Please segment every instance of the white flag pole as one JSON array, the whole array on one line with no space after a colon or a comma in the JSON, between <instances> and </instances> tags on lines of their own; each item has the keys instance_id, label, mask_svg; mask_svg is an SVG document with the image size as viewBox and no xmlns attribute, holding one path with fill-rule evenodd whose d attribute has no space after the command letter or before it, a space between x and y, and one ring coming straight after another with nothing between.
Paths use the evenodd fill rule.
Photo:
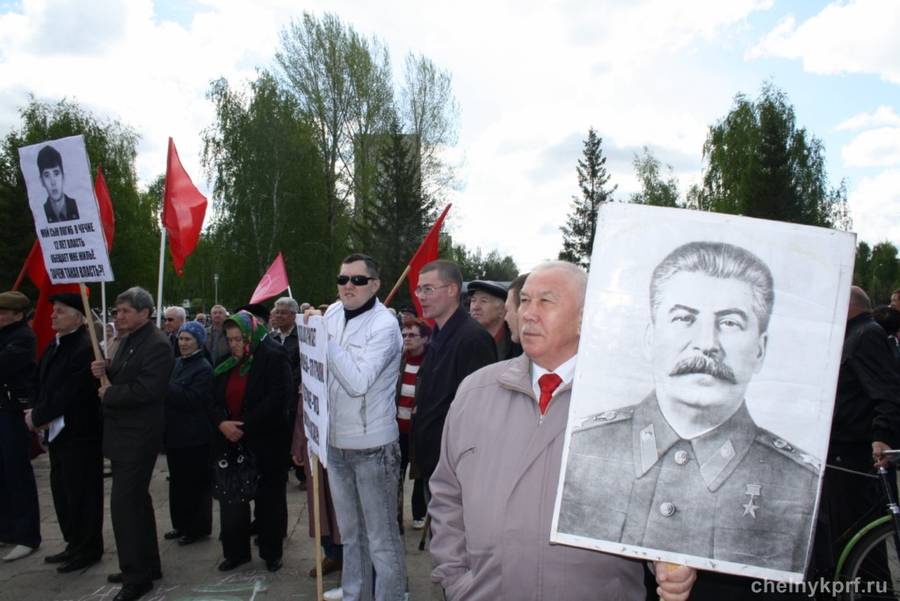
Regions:
<instances>
[{"instance_id":1,"label":"white flag pole","mask_svg":"<svg viewBox=\"0 0 900 601\"><path fill-rule=\"evenodd\" d=\"M108 347L109 345L107 333L107 308L106 291L105 280L101 284L101 308L103 340L103 346L104 356L108 359Z\"/></svg>"},{"instance_id":2,"label":"white flag pole","mask_svg":"<svg viewBox=\"0 0 900 601\"><path fill-rule=\"evenodd\" d=\"M165 255L166 229L163 224L161 226L161 230L159 262L158 283L157 311L156 322L157 328L161 327L162 316L163 288L164 259Z\"/></svg>"}]
</instances>

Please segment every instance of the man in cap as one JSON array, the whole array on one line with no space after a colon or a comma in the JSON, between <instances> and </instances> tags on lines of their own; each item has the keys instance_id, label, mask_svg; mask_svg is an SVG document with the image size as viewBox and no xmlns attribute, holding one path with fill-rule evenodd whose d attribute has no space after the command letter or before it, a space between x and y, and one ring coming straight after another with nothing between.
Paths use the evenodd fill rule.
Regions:
<instances>
[{"instance_id":1,"label":"man in cap","mask_svg":"<svg viewBox=\"0 0 900 601\"><path fill-rule=\"evenodd\" d=\"M64 573L81 570L99 561L103 552L102 524L103 520L103 462L101 444L102 419L100 402L97 392L100 383L91 373L91 363L94 359L90 337L84 322L83 304L80 295L66 293L50 296L53 307L51 319L56 338L50 342L41 359L35 392L34 409L25 415L31 429L44 430L49 446L51 488L54 506L66 546L62 552L45 557L46 563L60 563L57 572Z\"/></svg>"},{"instance_id":2,"label":"man in cap","mask_svg":"<svg viewBox=\"0 0 900 601\"><path fill-rule=\"evenodd\" d=\"M650 286L651 321L646 331L645 350L650 360L655 389L639 404L590 416L575 426L569 447L558 526L561 533L789 572L802 572L807 555L820 468L818 461L792 444L757 425L746 408L745 393L754 375L763 367L768 341L768 326L774 302L774 282L768 266L749 251L727 243L691 242L674 249L653 271Z\"/></svg>"},{"instance_id":3,"label":"man in cap","mask_svg":"<svg viewBox=\"0 0 900 601\"><path fill-rule=\"evenodd\" d=\"M483 280L473 280L468 285L468 291L470 299L469 310L471 316L491 335L496 345L498 360L505 360L521 354L521 349L514 345L511 339L510 330L505 321L507 293L506 287L495 282Z\"/></svg>"},{"instance_id":4,"label":"man in cap","mask_svg":"<svg viewBox=\"0 0 900 601\"><path fill-rule=\"evenodd\" d=\"M109 382L99 388L104 417L103 434L103 453L111 462L113 480L110 501L110 510L121 572L108 576L108 582L124 584L113 601L134 601L153 589L153 581L162 577L154 512L149 487L157 455L162 450L164 429L164 402L175 360L167 337L151 320L154 303L150 292L134 286L116 297L117 320L129 333L120 346L108 370L105 360L98 360L91 363L92 374L99 379L108 374Z\"/></svg>"},{"instance_id":5,"label":"man in cap","mask_svg":"<svg viewBox=\"0 0 900 601\"><path fill-rule=\"evenodd\" d=\"M48 197L43 206L48 223L54 223L79 219L77 203L74 199L64 193L64 182L65 178L61 155L53 146L46 145L38 152L37 161L41 184L46 190Z\"/></svg>"},{"instance_id":6,"label":"man in cap","mask_svg":"<svg viewBox=\"0 0 900 601\"><path fill-rule=\"evenodd\" d=\"M531 599L552 599L556 601L581 601L587 599L645 600L643 562L567 546L550 544L550 534L577 351L586 279L585 272L571 263L553 262L537 266L529 275L522 293L519 314L524 355L483 368L462 381L446 419L439 463L431 479L432 500L429 509L432 520L433 537L430 549L435 566L431 578L442 586L449 601L481 601ZM657 580L662 598L683 601L688 595L696 573L684 566L671 571L657 564ZM602 507L594 509L599 518L616 519Z\"/></svg>"},{"instance_id":7,"label":"man in cap","mask_svg":"<svg viewBox=\"0 0 900 601\"><path fill-rule=\"evenodd\" d=\"M31 398L36 352L36 338L24 319L31 303L25 295L16 291L0 293L0 542L14 546L2 559L12 561L29 555L41 544L37 490L29 455L30 437L22 412Z\"/></svg>"}]
</instances>

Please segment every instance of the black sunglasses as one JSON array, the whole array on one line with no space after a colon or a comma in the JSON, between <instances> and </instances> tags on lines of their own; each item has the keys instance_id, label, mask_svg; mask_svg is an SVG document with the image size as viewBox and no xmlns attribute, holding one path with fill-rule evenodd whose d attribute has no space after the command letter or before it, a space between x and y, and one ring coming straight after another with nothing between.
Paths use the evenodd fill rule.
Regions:
<instances>
[{"instance_id":1,"label":"black sunglasses","mask_svg":"<svg viewBox=\"0 0 900 601\"><path fill-rule=\"evenodd\" d=\"M336 279L337 284L342 286L347 284L349 282L356 286L363 286L367 284L371 280L376 280L379 278L360 275L355 275L351 276L343 275L339 275Z\"/></svg>"}]
</instances>

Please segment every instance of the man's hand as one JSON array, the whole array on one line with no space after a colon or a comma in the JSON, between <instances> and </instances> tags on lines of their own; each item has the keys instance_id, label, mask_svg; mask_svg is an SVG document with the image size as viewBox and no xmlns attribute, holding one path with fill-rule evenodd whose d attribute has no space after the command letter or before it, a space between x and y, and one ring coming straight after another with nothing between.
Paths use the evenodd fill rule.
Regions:
<instances>
[{"instance_id":1,"label":"man's hand","mask_svg":"<svg viewBox=\"0 0 900 601\"><path fill-rule=\"evenodd\" d=\"M302 458L301 458L296 455L292 455L292 460L293 464L297 467L303 467L303 462Z\"/></svg>"},{"instance_id":2,"label":"man's hand","mask_svg":"<svg viewBox=\"0 0 900 601\"><path fill-rule=\"evenodd\" d=\"M95 378L100 379L106 375L106 360L96 360L91 362L91 372Z\"/></svg>"},{"instance_id":3,"label":"man's hand","mask_svg":"<svg viewBox=\"0 0 900 601\"><path fill-rule=\"evenodd\" d=\"M34 432L34 427L32 417L32 409L27 409L24 413L24 419L29 431Z\"/></svg>"},{"instance_id":4,"label":"man's hand","mask_svg":"<svg viewBox=\"0 0 900 601\"><path fill-rule=\"evenodd\" d=\"M874 462L874 467L886 467L888 464L888 456L883 455L883 451L890 450L890 446L883 442L879 441L872 442L872 454Z\"/></svg>"},{"instance_id":5,"label":"man's hand","mask_svg":"<svg viewBox=\"0 0 900 601\"><path fill-rule=\"evenodd\" d=\"M243 436L244 434L240 427L245 423L240 421L224 420L219 425L219 429L228 441L234 443L238 442Z\"/></svg>"},{"instance_id":6,"label":"man's hand","mask_svg":"<svg viewBox=\"0 0 900 601\"><path fill-rule=\"evenodd\" d=\"M684 566L679 566L664 562L655 562L655 571L657 584L659 585L656 592L663 601L685 601L689 598L690 592L697 576L695 569Z\"/></svg>"},{"instance_id":7,"label":"man's hand","mask_svg":"<svg viewBox=\"0 0 900 601\"><path fill-rule=\"evenodd\" d=\"M310 317L315 316L320 316L323 314L319 309L310 308L304 311L304 315L303 324L307 324Z\"/></svg>"}]
</instances>

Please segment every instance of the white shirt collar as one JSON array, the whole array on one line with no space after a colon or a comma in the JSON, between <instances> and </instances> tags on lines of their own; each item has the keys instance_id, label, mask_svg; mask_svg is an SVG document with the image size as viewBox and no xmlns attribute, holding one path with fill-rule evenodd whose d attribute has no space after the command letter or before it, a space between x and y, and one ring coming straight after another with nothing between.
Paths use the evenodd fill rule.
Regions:
<instances>
[{"instance_id":1,"label":"white shirt collar","mask_svg":"<svg viewBox=\"0 0 900 601\"><path fill-rule=\"evenodd\" d=\"M554 392L552 396L556 396L563 385L569 384L573 381L577 355L573 355L572 357L552 371L561 377L562 381L560 385ZM551 372L535 363L531 361L531 367L532 385L535 399L540 399L540 387L538 382L540 377Z\"/></svg>"}]
</instances>

